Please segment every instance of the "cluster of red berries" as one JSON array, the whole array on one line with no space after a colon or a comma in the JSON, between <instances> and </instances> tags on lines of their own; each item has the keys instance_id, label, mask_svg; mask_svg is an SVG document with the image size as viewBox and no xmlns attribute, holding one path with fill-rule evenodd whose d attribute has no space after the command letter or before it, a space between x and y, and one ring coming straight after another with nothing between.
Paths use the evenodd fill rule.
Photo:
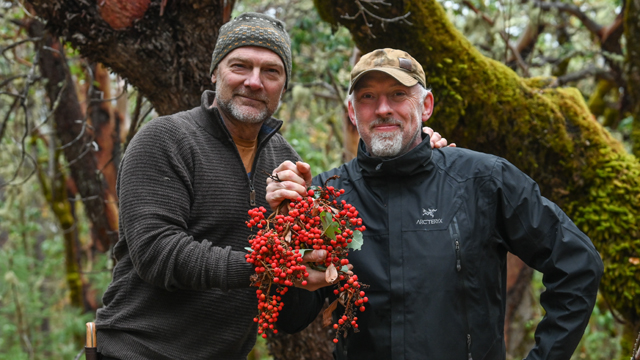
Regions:
<instances>
[{"instance_id":1,"label":"cluster of red berries","mask_svg":"<svg viewBox=\"0 0 640 360\"><path fill-rule=\"evenodd\" d=\"M362 231L366 230L354 206L335 199L345 192L330 186L308 190L307 197L297 197L265 219L266 208L262 207L251 209L248 213L251 218L246 222L248 227L258 227L258 233L249 238L250 253L245 256L248 262L254 265L255 273L252 277L252 285L257 286L258 314L253 320L259 324L258 333L265 338L268 330L278 333L275 327L279 313L284 305L281 298L295 282L306 287L309 274L303 260L304 251L326 249L327 255L324 262L306 265L324 272L327 282L337 283L334 293L345 308L345 313L333 327L337 329L335 343L339 334L351 327L358 332L357 318L354 314L355 310L365 311L364 303L368 301L363 290L367 285L359 283L356 275L352 274L346 266L350 263L347 258L349 249L359 250L362 243ZM271 285L275 285L275 294L272 293Z\"/></svg>"}]
</instances>

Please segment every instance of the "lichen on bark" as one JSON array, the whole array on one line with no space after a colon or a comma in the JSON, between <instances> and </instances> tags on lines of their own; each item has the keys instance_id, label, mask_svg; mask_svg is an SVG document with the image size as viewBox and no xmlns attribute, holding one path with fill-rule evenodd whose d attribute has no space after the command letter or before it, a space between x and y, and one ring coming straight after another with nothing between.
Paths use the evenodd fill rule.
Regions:
<instances>
[{"instance_id":1,"label":"lichen on bark","mask_svg":"<svg viewBox=\"0 0 640 360\"><path fill-rule=\"evenodd\" d=\"M627 329L640 325L640 268L628 260L640 255L640 164L596 121L576 88L553 88L554 77L524 79L502 64L482 56L450 22L440 4L433 0L415 0L397 1L377 14L389 19L410 12L410 25L399 22L386 23L384 31L378 22L368 16L375 39L369 36L362 15L353 20L344 16L358 13L357 4L349 0L314 1L324 21L348 27L356 44L364 53L383 47L401 48L413 55L423 66L436 100L436 110L429 125L460 146L505 157L538 182L544 195L560 205L583 231L589 235L603 258L606 270L600 288L607 301L627 322Z\"/></svg>"}]
</instances>

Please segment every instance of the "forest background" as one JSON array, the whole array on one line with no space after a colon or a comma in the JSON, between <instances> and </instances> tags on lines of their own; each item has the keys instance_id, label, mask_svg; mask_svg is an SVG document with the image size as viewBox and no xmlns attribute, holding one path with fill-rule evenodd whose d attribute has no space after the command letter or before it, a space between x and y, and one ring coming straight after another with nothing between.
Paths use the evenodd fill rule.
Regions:
<instances>
[{"instance_id":1,"label":"forest background","mask_svg":"<svg viewBox=\"0 0 640 360\"><path fill-rule=\"evenodd\" d=\"M294 67L290 86L275 117L285 120L281 132L318 174L354 157L357 132L346 120L344 102L349 72L360 53L383 47L403 48L423 64L436 99L436 112L428 124L459 146L503 156L539 182L543 194L559 204L591 238L603 257L605 272L596 308L573 359L629 359L640 327L640 166L636 157L640 154L640 0L406 0L402 1L364 0L182 0L65 0L37 1L0 0L0 331L0 359L74 359L82 357L84 322L93 320L114 266L110 251L117 240L117 202L115 179L119 162L131 137L152 118L198 106L200 91L211 88L208 67L219 26L242 11L262 11L284 21L291 36ZM544 314L536 300L544 289L539 275L511 256L508 263L508 302L504 334L510 359L522 358L531 346L536 324ZM330 359L330 335L316 323L300 335L259 339L250 359Z\"/></svg>"}]
</instances>

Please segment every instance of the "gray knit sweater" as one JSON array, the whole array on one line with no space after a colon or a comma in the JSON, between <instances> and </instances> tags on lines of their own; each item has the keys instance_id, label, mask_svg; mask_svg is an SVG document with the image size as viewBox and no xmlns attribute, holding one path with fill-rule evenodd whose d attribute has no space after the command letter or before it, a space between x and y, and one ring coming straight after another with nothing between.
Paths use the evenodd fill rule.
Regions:
<instances>
[{"instance_id":1,"label":"gray knit sweater","mask_svg":"<svg viewBox=\"0 0 640 360\"><path fill-rule=\"evenodd\" d=\"M144 126L131 142L122 162L118 179L118 190L120 205L120 239L113 250L118 262L113 273L113 280L103 297L104 307L97 312L98 346L103 355L123 359L245 359L255 343L257 328L252 318L257 314L257 301L254 288L249 287L252 267L244 261L250 230L246 227L247 211L255 206L251 204L251 188L255 189L256 205L268 208L265 198L266 175L285 160L298 160L299 156L277 132L282 123L274 118L265 121L258 138L258 149L250 179L246 173L242 161L216 108L208 108L214 99L214 92L204 91L202 105L189 111L155 119Z\"/></svg>"}]
</instances>

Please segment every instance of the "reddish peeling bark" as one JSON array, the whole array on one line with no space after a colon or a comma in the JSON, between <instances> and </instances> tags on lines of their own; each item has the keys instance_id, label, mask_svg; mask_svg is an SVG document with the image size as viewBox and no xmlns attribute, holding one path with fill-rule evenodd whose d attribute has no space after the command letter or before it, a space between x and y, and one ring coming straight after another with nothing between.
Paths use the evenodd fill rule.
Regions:
<instances>
[{"instance_id":1,"label":"reddish peeling bark","mask_svg":"<svg viewBox=\"0 0 640 360\"><path fill-rule=\"evenodd\" d=\"M189 109L200 104L201 91L212 88L209 72L211 55L215 45L219 28L230 16L235 0L196 0L174 1L151 0L143 13L144 0L127 1L123 0L115 1L97 0L97 2L74 0L30 0L37 14L47 21L47 26L53 33L61 36L79 50L82 55L94 62L102 63L138 89L154 106L155 110L162 115Z\"/></svg>"},{"instance_id":2,"label":"reddish peeling bark","mask_svg":"<svg viewBox=\"0 0 640 360\"><path fill-rule=\"evenodd\" d=\"M91 222L91 231L93 236L97 241L96 246L103 252L109 249L118 239L117 229L110 224L105 216L106 208L104 200L105 185L98 170L98 165L93 152L93 138L84 121L85 117L80 107L76 93L75 86L65 58L63 46L56 38L45 32L41 23L34 20L28 28L31 37L43 37L42 41L37 44L39 53L39 65L42 76L47 80L45 88L51 107L55 106L53 116L57 138L59 139L72 177L85 207L88 217Z\"/></svg>"},{"instance_id":3,"label":"reddish peeling bark","mask_svg":"<svg viewBox=\"0 0 640 360\"><path fill-rule=\"evenodd\" d=\"M126 28L132 25L133 21L140 19L143 17L149 6L150 0L98 0L98 5L99 13L101 16L113 29L118 30Z\"/></svg>"}]
</instances>

